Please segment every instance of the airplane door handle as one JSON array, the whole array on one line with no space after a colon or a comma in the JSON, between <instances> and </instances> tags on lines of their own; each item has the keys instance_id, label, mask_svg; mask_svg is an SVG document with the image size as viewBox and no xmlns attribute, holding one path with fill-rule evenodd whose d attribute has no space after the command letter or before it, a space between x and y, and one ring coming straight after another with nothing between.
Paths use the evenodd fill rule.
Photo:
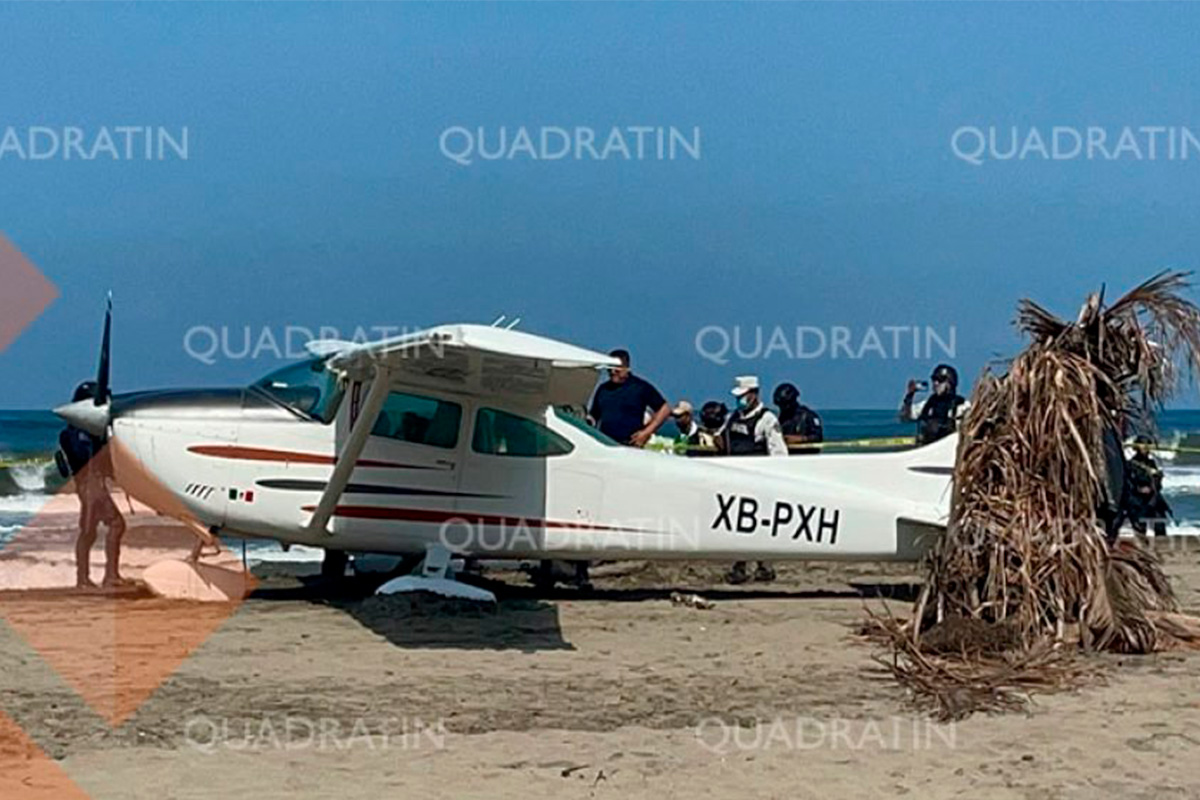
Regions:
<instances>
[{"instance_id":1,"label":"airplane door handle","mask_svg":"<svg viewBox=\"0 0 1200 800\"><path fill-rule=\"evenodd\" d=\"M455 462L450 461L443 459L439 459L434 462L439 466L445 467L451 470L455 468Z\"/></svg>"}]
</instances>

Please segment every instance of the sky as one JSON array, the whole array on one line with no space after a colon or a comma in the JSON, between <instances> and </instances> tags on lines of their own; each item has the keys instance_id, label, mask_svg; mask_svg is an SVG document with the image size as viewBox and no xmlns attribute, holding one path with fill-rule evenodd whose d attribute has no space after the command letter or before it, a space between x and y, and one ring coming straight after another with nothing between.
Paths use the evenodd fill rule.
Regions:
<instances>
[{"instance_id":1,"label":"sky","mask_svg":"<svg viewBox=\"0 0 1200 800\"><path fill-rule=\"evenodd\" d=\"M1200 136L1199 4L1067 3L538 3L190 4L0 4L0 137L11 128L23 153L0 139L0 229L58 288L62 296L0 356L0 408L46 408L95 371L105 291L115 295L114 389L244 384L282 365L308 332L331 327L344 338L436 324L521 317L520 329L603 350L628 347L638 371L672 398L725 398L735 375L756 374L768 386L790 379L817 409L895 406L906 382L945 360L958 366L966 389L988 362L1013 354L1022 345L1011 324L1017 300L1029 296L1067 317L1100 285L1118 294L1163 268L1194 269L1200 259L1200 144L1185 159L1148 155L1147 134L1139 134L1137 151L1114 152L1123 127L1171 126ZM463 143L512 145L522 125L536 141L542 129L591 130L602 143L615 126L632 145L631 125L673 130L698 147L671 158L588 155L543 159L514 148L511 159L462 158ZM30 158L30 128L79 129L89 153L102 130L133 125L187 135L186 159L168 148L160 158ZM1086 139L1091 126L1109 137L1088 157L1033 146L1058 126ZM974 147L992 131L999 145L976 159ZM1004 158L1014 129L1025 157Z\"/></svg>"}]
</instances>

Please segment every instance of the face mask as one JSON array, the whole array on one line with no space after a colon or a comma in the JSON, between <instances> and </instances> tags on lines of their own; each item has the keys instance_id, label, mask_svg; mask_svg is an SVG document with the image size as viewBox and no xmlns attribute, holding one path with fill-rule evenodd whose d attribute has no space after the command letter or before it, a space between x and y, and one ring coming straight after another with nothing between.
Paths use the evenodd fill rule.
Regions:
<instances>
[{"instance_id":1,"label":"face mask","mask_svg":"<svg viewBox=\"0 0 1200 800\"><path fill-rule=\"evenodd\" d=\"M744 409L748 408L749 404L749 399L748 395L743 395L737 398L737 404L739 408Z\"/></svg>"}]
</instances>

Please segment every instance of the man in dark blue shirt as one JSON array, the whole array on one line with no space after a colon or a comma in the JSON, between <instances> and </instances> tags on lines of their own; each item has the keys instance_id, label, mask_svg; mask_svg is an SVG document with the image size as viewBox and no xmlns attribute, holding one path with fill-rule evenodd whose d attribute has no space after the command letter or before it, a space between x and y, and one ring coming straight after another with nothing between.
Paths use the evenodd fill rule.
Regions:
<instances>
[{"instance_id":1,"label":"man in dark blue shirt","mask_svg":"<svg viewBox=\"0 0 1200 800\"><path fill-rule=\"evenodd\" d=\"M609 380L598 387L593 397L590 414L599 430L618 442L636 447L643 447L670 416L671 410L664 397L648 382L630 372L630 356L627 350L617 349L609 354L621 361L621 366L609 369ZM650 421L646 421L647 411L651 414Z\"/></svg>"}]
</instances>

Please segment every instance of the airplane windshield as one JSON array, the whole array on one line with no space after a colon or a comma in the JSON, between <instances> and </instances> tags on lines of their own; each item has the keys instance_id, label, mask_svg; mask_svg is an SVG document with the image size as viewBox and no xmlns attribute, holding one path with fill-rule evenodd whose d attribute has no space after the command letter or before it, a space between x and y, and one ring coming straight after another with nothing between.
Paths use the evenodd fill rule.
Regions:
<instances>
[{"instance_id":1,"label":"airplane windshield","mask_svg":"<svg viewBox=\"0 0 1200 800\"><path fill-rule=\"evenodd\" d=\"M280 403L303 415L325 423L331 422L336 415L344 390L335 374L326 369L325 358L317 358L284 367L272 373L254 384L254 388L258 389Z\"/></svg>"}]
</instances>

